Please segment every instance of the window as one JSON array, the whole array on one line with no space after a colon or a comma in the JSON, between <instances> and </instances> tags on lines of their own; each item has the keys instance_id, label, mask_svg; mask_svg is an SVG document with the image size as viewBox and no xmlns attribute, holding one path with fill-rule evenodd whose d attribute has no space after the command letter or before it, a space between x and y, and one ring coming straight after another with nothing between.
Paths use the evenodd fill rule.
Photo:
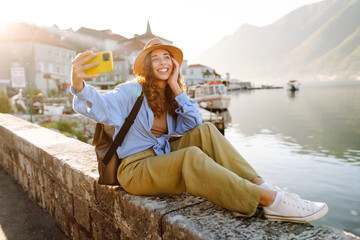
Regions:
<instances>
[{"instance_id":1,"label":"window","mask_svg":"<svg viewBox=\"0 0 360 240\"><path fill-rule=\"evenodd\" d=\"M57 73L61 73L61 69L60 65L56 65L56 71Z\"/></svg>"},{"instance_id":2,"label":"window","mask_svg":"<svg viewBox=\"0 0 360 240\"><path fill-rule=\"evenodd\" d=\"M43 62L39 62L39 66L40 72L44 72L45 70L45 66Z\"/></svg>"},{"instance_id":3,"label":"window","mask_svg":"<svg viewBox=\"0 0 360 240\"><path fill-rule=\"evenodd\" d=\"M48 65L48 72L52 73L53 71L53 65L54 64L50 63Z\"/></svg>"},{"instance_id":4,"label":"window","mask_svg":"<svg viewBox=\"0 0 360 240\"><path fill-rule=\"evenodd\" d=\"M208 89L208 94L210 95L214 94L214 89L211 85Z\"/></svg>"},{"instance_id":5,"label":"window","mask_svg":"<svg viewBox=\"0 0 360 240\"><path fill-rule=\"evenodd\" d=\"M20 67L21 66L20 62L12 62L11 65L13 67Z\"/></svg>"}]
</instances>

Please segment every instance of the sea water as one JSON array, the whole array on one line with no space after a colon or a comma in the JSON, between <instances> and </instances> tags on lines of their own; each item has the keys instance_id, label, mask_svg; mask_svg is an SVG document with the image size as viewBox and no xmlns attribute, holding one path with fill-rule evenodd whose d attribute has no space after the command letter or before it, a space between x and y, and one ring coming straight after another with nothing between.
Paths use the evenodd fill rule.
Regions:
<instances>
[{"instance_id":1,"label":"sea water","mask_svg":"<svg viewBox=\"0 0 360 240\"><path fill-rule=\"evenodd\" d=\"M290 192L297 194L306 199L328 203L329 211L325 217L313 223L313 225L327 225L342 229L360 235L360 84L319 84L300 86L300 91L292 92L285 89L263 89L231 92L232 100L227 114L231 119L225 133L226 138L234 145L244 158L248 160L261 176L269 182L282 188L287 187Z\"/></svg>"}]
</instances>

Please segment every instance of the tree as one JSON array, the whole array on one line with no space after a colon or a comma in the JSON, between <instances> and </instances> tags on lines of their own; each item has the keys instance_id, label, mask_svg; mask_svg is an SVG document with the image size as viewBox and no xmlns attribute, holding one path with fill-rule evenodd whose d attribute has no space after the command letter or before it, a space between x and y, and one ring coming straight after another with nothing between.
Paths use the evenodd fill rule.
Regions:
<instances>
[{"instance_id":1,"label":"tree","mask_svg":"<svg viewBox=\"0 0 360 240\"><path fill-rule=\"evenodd\" d=\"M207 71L203 72L203 76L204 78L208 76L212 76L214 74L212 73L207 69L205 70Z\"/></svg>"},{"instance_id":2,"label":"tree","mask_svg":"<svg viewBox=\"0 0 360 240\"><path fill-rule=\"evenodd\" d=\"M0 91L0 112L3 113L9 113L11 112L11 108L9 100L7 95L4 91Z\"/></svg>"}]
</instances>

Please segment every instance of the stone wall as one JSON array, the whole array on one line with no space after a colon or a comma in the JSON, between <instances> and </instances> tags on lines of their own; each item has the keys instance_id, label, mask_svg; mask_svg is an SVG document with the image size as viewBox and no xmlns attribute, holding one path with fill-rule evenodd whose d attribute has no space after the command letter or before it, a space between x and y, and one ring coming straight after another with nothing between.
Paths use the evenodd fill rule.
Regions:
<instances>
[{"instance_id":1,"label":"stone wall","mask_svg":"<svg viewBox=\"0 0 360 240\"><path fill-rule=\"evenodd\" d=\"M253 218L236 218L230 212L203 199L188 194L155 196L151 197L135 196L129 194L119 187L97 185L97 163L93 147L84 143L10 115L0 114L0 163L9 174L20 184L31 199L35 201L49 214L55 218L61 230L72 239L243 239L360 239L346 232L327 226L314 227L309 224L299 224L272 222L265 220L260 208Z\"/></svg>"},{"instance_id":2,"label":"stone wall","mask_svg":"<svg viewBox=\"0 0 360 240\"><path fill-rule=\"evenodd\" d=\"M64 120L77 123L77 128L74 130L78 130L82 132L86 142L90 144L92 144L92 140L94 135L96 123L93 120L86 118L79 114L60 115L54 114L44 115L38 114L34 114L36 115L32 115L32 119L33 123L39 124L43 123L52 122L56 122L62 120ZM30 121L30 117L27 113L22 115L17 115L17 117Z\"/></svg>"}]
</instances>

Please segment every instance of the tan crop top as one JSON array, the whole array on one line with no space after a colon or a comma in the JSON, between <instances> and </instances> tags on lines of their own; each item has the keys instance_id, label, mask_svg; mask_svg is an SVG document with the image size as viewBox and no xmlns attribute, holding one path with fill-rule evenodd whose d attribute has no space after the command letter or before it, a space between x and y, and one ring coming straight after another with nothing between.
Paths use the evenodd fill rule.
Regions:
<instances>
[{"instance_id":1,"label":"tan crop top","mask_svg":"<svg viewBox=\"0 0 360 240\"><path fill-rule=\"evenodd\" d=\"M162 135L167 133L168 131L166 117L167 114L165 112L160 118L154 117L154 121L153 125L151 129L151 133L157 138L162 136Z\"/></svg>"}]
</instances>

